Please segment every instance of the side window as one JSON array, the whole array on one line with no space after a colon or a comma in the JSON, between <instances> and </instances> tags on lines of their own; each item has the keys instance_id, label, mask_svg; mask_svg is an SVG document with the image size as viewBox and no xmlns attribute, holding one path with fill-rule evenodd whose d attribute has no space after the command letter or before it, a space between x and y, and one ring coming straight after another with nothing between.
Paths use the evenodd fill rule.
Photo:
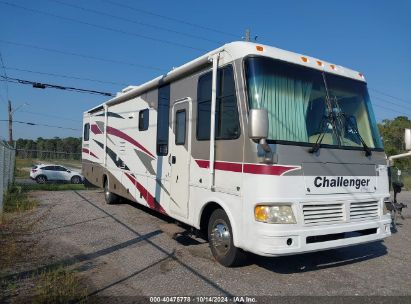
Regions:
<instances>
[{"instance_id":1,"label":"side window","mask_svg":"<svg viewBox=\"0 0 411 304\"><path fill-rule=\"evenodd\" d=\"M55 171L55 166L46 166L40 169L50 171Z\"/></svg>"},{"instance_id":2,"label":"side window","mask_svg":"<svg viewBox=\"0 0 411 304\"><path fill-rule=\"evenodd\" d=\"M240 132L239 117L237 103L234 80L233 69L231 65L218 70L217 77L217 94L215 120L216 121L215 138L222 140L235 139L240 136ZM209 140L210 134L211 97L212 83L212 72L207 73L199 78L197 96L198 103L197 108L197 140Z\"/></svg>"},{"instance_id":3,"label":"side window","mask_svg":"<svg viewBox=\"0 0 411 304\"><path fill-rule=\"evenodd\" d=\"M176 112L175 131L175 144L178 145L183 145L185 144L186 136L186 110L180 110Z\"/></svg>"},{"instance_id":4,"label":"side window","mask_svg":"<svg viewBox=\"0 0 411 304\"><path fill-rule=\"evenodd\" d=\"M164 156L168 154L168 147L169 125L169 118L170 96L170 85L166 85L158 89L158 102L157 125L157 146L156 150L158 156Z\"/></svg>"},{"instance_id":5,"label":"side window","mask_svg":"<svg viewBox=\"0 0 411 304\"><path fill-rule=\"evenodd\" d=\"M90 124L88 123L87 122L84 126L83 140L86 141L90 140L89 139L90 128Z\"/></svg>"},{"instance_id":6,"label":"side window","mask_svg":"<svg viewBox=\"0 0 411 304\"><path fill-rule=\"evenodd\" d=\"M149 125L149 109L145 109L140 111L139 112L139 131L144 131L148 129Z\"/></svg>"}]
</instances>

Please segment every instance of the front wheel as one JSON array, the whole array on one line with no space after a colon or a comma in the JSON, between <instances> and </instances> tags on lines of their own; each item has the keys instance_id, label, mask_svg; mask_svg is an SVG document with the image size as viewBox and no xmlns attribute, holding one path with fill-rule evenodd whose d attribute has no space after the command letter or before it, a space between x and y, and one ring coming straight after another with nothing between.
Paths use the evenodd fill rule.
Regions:
<instances>
[{"instance_id":1,"label":"front wheel","mask_svg":"<svg viewBox=\"0 0 411 304\"><path fill-rule=\"evenodd\" d=\"M74 184L80 184L81 182L82 181L80 176L73 176L71 179L71 183Z\"/></svg>"},{"instance_id":2,"label":"front wheel","mask_svg":"<svg viewBox=\"0 0 411 304\"><path fill-rule=\"evenodd\" d=\"M229 219L224 210L220 209L216 209L212 214L209 221L208 228L208 238L211 251L215 259L222 265L227 267L238 266L244 263L246 259L246 253L242 250L234 246L232 232L232 228Z\"/></svg>"},{"instance_id":3,"label":"front wheel","mask_svg":"<svg viewBox=\"0 0 411 304\"><path fill-rule=\"evenodd\" d=\"M118 203L119 199L119 196L109 191L109 184L107 179L104 184L104 192L105 200L107 204L114 204Z\"/></svg>"}]
</instances>

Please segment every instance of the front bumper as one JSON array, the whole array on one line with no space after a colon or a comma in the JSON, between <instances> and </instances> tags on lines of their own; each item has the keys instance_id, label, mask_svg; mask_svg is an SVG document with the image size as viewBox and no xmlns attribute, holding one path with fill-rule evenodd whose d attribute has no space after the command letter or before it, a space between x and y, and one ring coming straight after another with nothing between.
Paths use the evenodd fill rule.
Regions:
<instances>
[{"instance_id":1,"label":"front bumper","mask_svg":"<svg viewBox=\"0 0 411 304\"><path fill-rule=\"evenodd\" d=\"M364 243L381 240L391 235L390 225L392 220L389 214L383 216L378 220L359 222L344 223L331 225L322 225L306 227L299 226L296 228L291 225L284 225L279 229L273 229L275 225L262 223L256 223L255 237L250 247L246 250L262 256L278 256L325 250L330 249L344 247ZM366 231L371 234L351 236L353 233L359 231Z\"/></svg>"}]
</instances>

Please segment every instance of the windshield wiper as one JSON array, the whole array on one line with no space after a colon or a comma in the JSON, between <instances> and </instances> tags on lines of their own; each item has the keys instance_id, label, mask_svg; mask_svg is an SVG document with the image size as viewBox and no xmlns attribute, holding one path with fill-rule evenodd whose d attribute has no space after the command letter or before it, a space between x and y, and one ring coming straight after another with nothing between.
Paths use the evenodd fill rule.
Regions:
<instances>
[{"instance_id":1,"label":"windshield wiper","mask_svg":"<svg viewBox=\"0 0 411 304\"><path fill-rule=\"evenodd\" d=\"M324 100L327 109L328 115L323 117L322 121L321 121L320 125L323 124L322 127L321 132L314 145L309 151L311 153L316 153L319 149L328 127L328 124L331 124L332 128L333 135L335 135L339 144L340 144L340 139L338 135L337 130L336 118L333 112L333 108L330 97L327 83L325 74L326 73L322 72L322 76L326 93Z\"/></svg>"},{"instance_id":2,"label":"windshield wiper","mask_svg":"<svg viewBox=\"0 0 411 304\"><path fill-rule=\"evenodd\" d=\"M309 149L309 153L316 153L319 149L321 145L323 139L325 135L328 128L328 124L332 118L332 114L330 114L327 116L324 115L320 123L321 132L317 138L316 142L315 143L311 149Z\"/></svg>"},{"instance_id":3,"label":"windshield wiper","mask_svg":"<svg viewBox=\"0 0 411 304\"><path fill-rule=\"evenodd\" d=\"M357 126L356 125L350 118L351 117L347 117L345 113L341 113L339 114L345 118L345 121L350 128L351 126L352 133L356 135L360 141L363 147L365 152L365 156L367 156L367 157L372 155L372 151L371 150L365 142L360 133Z\"/></svg>"}]
</instances>

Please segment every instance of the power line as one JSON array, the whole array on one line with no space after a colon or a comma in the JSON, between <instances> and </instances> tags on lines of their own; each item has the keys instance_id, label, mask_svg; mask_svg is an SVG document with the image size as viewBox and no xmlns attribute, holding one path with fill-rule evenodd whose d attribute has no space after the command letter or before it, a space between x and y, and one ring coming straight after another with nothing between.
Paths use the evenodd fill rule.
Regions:
<instances>
[{"instance_id":1,"label":"power line","mask_svg":"<svg viewBox=\"0 0 411 304\"><path fill-rule=\"evenodd\" d=\"M81 93L86 93L99 95L110 96L115 96L115 94L93 90L70 87L59 85L43 83L32 81L15 78L0 76L3 80L1 81L5 81L7 82L20 84L31 85L35 88L43 89L50 88L76 92Z\"/></svg>"},{"instance_id":2,"label":"power line","mask_svg":"<svg viewBox=\"0 0 411 304\"><path fill-rule=\"evenodd\" d=\"M26 113L39 116L46 117L54 118L64 120L76 122L82 122L81 120L77 120L65 117L43 113L29 111L23 110L18 111L21 112Z\"/></svg>"},{"instance_id":3,"label":"power line","mask_svg":"<svg viewBox=\"0 0 411 304\"><path fill-rule=\"evenodd\" d=\"M18 68L8 66L6 70L11 70L24 72L36 74L58 77L69 79L81 80L94 82L98 83L109 84L120 85L125 86L129 85L129 84L117 82L98 80L89 78L85 78L74 76L65 75L52 73L36 71Z\"/></svg>"},{"instance_id":4,"label":"power line","mask_svg":"<svg viewBox=\"0 0 411 304\"><path fill-rule=\"evenodd\" d=\"M380 97L374 95L373 94L372 99L376 99L393 105L400 107L400 108L404 108L404 107L409 109L410 111L411 109L411 107L409 106L408 106L401 104L395 103L386 99L384 99Z\"/></svg>"},{"instance_id":5,"label":"power line","mask_svg":"<svg viewBox=\"0 0 411 304\"><path fill-rule=\"evenodd\" d=\"M7 2L1 0L0 3L6 5L23 10L24 10L47 16L51 16L55 18L64 20L85 25L104 30L122 34L126 35L133 36L152 41L158 42L175 46L194 50L199 51L208 51L203 49L202 49L188 45L182 44L175 42L161 39L139 34L138 33L130 32L106 26L84 21L79 20L68 17L66 17L52 13L47 12L26 7Z\"/></svg>"},{"instance_id":6,"label":"power line","mask_svg":"<svg viewBox=\"0 0 411 304\"><path fill-rule=\"evenodd\" d=\"M377 107L390 111L395 112L402 115L402 116L406 116L411 117L411 114L408 114L403 112L397 111L397 110L382 106L378 104L374 104L376 103L372 104L376 107Z\"/></svg>"},{"instance_id":7,"label":"power line","mask_svg":"<svg viewBox=\"0 0 411 304\"><path fill-rule=\"evenodd\" d=\"M217 33L232 37L238 39L238 35L231 33L230 33L213 28L197 24L192 23L187 21L171 17L162 15L130 6L122 3L118 3L113 1L107 0L99 0L103 2L109 3L115 6L126 8L126 9L136 11L145 14L161 18L186 25Z\"/></svg>"},{"instance_id":8,"label":"power line","mask_svg":"<svg viewBox=\"0 0 411 304\"><path fill-rule=\"evenodd\" d=\"M390 97L394 99L396 99L400 101L404 102L408 104L410 104L411 102L401 98L394 96L390 94L386 93L383 92L373 88L369 88L369 89L378 93L382 95L384 95L388 97Z\"/></svg>"},{"instance_id":9,"label":"power line","mask_svg":"<svg viewBox=\"0 0 411 304\"><path fill-rule=\"evenodd\" d=\"M40 126L54 128L64 129L69 130L80 131L80 129L73 128L67 127L58 126L45 124L33 123L34 122L17 121L13 120L13 123L17 123L24 124L32 126ZM0 120L0 121L4 122L9 120Z\"/></svg>"},{"instance_id":10,"label":"power line","mask_svg":"<svg viewBox=\"0 0 411 304\"><path fill-rule=\"evenodd\" d=\"M223 42L214 40L199 36L174 30L156 25L150 24L119 16L111 14L105 12L84 7L62 1L56 0L46 0L51 1L62 5L78 9L83 11L90 12L95 14L104 16L123 21L128 22L142 26L149 27L159 30L184 36L217 44L223 44Z\"/></svg>"},{"instance_id":11,"label":"power line","mask_svg":"<svg viewBox=\"0 0 411 304\"><path fill-rule=\"evenodd\" d=\"M144 65L133 63L118 60L114 59L108 59L100 57L93 56L82 54L71 52L61 50L42 47L23 43L3 40L0 39L0 43L3 43L17 46L22 47L36 49L44 51L56 53L73 56L105 62L109 62L111 63L124 65L137 67L140 68L153 70L158 71L164 73L165 71L166 70L158 67Z\"/></svg>"}]
</instances>

